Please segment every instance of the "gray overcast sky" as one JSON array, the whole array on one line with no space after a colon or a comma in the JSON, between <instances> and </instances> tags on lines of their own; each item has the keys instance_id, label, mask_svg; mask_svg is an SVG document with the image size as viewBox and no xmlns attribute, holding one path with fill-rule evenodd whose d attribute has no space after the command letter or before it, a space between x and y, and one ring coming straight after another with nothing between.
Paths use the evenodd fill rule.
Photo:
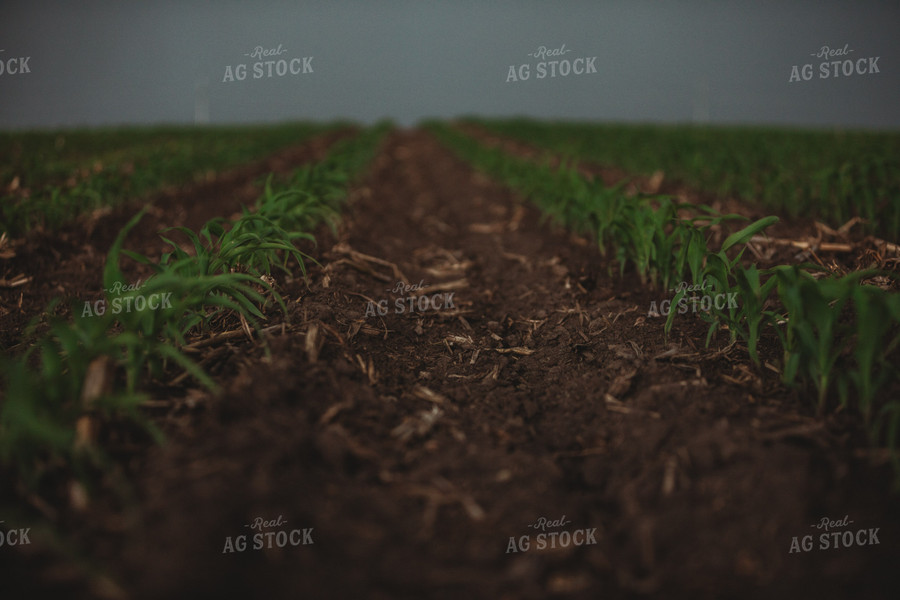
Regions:
<instances>
[{"instance_id":1,"label":"gray overcast sky","mask_svg":"<svg viewBox=\"0 0 900 600\"><path fill-rule=\"evenodd\" d=\"M0 63L27 56L28 74L0 74L0 128L192 122L207 109L210 123L351 119L368 122L387 117L407 126L427 117L531 115L536 117L596 120L755 123L900 129L900 80L898 76L900 9L898 1L767 1L695 0L682 2L541 0L447 1L406 0L262 1L79 1L3 0L0 6ZM596 73L563 76L537 78L537 59L529 55L542 46L552 49L564 46L570 53L545 60L596 57ZM879 73L822 78L819 64L827 59L810 56L823 46L848 49L848 57L868 72L871 56ZM313 73L253 78L253 62L309 57ZM814 70L811 80L789 82L792 67L811 63ZM530 63L530 79L507 83L509 67ZM226 67L247 64L247 79L223 82ZM246 56L256 47L279 48L282 55L259 59Z\"/></svg>"}]
</instances>

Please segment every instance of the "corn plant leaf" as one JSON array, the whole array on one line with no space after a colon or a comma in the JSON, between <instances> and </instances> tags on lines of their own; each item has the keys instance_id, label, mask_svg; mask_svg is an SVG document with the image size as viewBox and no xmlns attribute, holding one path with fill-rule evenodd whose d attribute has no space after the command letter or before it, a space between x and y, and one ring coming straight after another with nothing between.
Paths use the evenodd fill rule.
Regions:
<instances>
[{"instance_id":1,"label":"corn plant leaf","mask_svg":"<svg viewBox=\"0 0 900 600\"><path fill-rule=\"evenodd\" d=\"M778 221L778 217L774 216L769 216L758 220L741 230L730 235L722 244L721 251L726 251L737 244L744 243L759 232Z\"/></svg>"},{"instance_id":2,"label":"corn plant leaf","mask_svg":"<svg viewBox=\"0 0 900 600\"><path fill-rule=\"evenodd\" d=\"M129 220L119 233L110 248L104 270L103 280L105 289L112 288L116 282L120 282L124 280L124 276L119 266L119 256L127 233L138 223L147 209L143 209Z\"/></svg>"}]
</instances>

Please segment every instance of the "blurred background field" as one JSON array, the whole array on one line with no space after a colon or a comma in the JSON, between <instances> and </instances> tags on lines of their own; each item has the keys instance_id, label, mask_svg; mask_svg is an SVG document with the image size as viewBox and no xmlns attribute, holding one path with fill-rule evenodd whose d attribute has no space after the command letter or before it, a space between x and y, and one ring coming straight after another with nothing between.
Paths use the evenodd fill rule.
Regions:
<instances>
[{"instance_id":1,"label":"blurred background field","mask_svg":"<svg viewBox=\"0 0 900 600\"><path fill-rule=\"evenodd\" d=\"M892 241L900 240L900 133L852 131L821 131L755 126L734 127L566 122L545 122L527 119L476 120L488 130L542 147L567 157L620 168L634 174L652 175L656 171L697 189L721 196L732 197L790 217L806 216L821 219L836 229L854 216L865 218L868 231Z\"/></svg>"}]
</instances>

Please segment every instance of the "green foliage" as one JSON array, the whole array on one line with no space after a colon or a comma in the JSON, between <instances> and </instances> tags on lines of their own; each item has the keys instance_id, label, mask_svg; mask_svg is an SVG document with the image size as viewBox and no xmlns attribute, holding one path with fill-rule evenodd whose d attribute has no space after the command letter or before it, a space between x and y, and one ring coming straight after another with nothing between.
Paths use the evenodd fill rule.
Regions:
<instances>
[{"instance_id":1,"label":"green foliage","mask_svg":"<svg viewBox=\"0 0 900 600\"><path fill-rule=\"evenodd\" d=\"M847 407L853 397L867 423L871 419L877 392L893 375L895 379L899 371L889 358L900 341L900 296L860 282L876 273L869 271L854 272L841 278L817 278L795 266L774 268L778 284L778 295L784 310L779 319L786 322L785 330L780 332L785 354L784 380L790 384L801 378L810 381L816 389L819 409L824 410L830 386L835 386L839 393L841 406Z\"/></svg>"},{"instance_id":2,"label":"green foliage","mask_svg":"<svg viewBox=\"0 0 900 600\"><path fill-rule=\"evenodd\" d=\"M707 252L702 258L695 256L695 264L705 264L696 276L697 270L692 269L695 285L704 285L706 281L712 284L710 295L731 294L742 299L735 307L727 304L721 309L713 305L701 316L710 324L706 340L708 346L716 330L723 326L729 330L732 341L741 337L748 345L748 352L753 361L758 363L757 347L760 326L766 317L764 307L768 296L774 284L761 285L757 268L753 265L746 269L741 266L743 248L730 258L726 252L744 243L776 222L778 217L771 216L760 219L726 238L718 253ZM667 334L671 329L674 315L670 313L665 330Z\"/></svg>"},{"instance_id":3,"label":"green foliage","mask_svg":"<svg viewBox=\"0 0 900 600\"><path fill-rule=\"evenodd\" d=\"M658 170L663 170L666 176L718 195L732 196L790 216L812 215L838 227L855 215L867 219L869 231L894 241L900 240L900 135L889 133L790 130L777 128L671 125L608 124L565 122L541 122L524 119L473 121L491 131L536 145L570 157L622 168L633 173L649 175Z\"/></svg>"},{"instance_id":4,"label":"green foliage","mask_svg":"<svg viewBox=\"0 0 900 600\"><path fill-rule=\"evenodd\" d=\"M855 346L853 354L855 368L845 371L843 376L850 382L841 386L842 405L848 403L848 387L854 390L862 413L867 421L871 418L878 390L890 380L900 378L897 365L889 358L900 342L900 331L897 326L900 321L900 296L888 293L877 287L865 285L853 285L851 289L851 302L855 309Z\"/></svg>"},{"instance_id":5,"label":"green foliage","mask_svg":"<svg viewBox=\"0 0 900 600\"><path fill-rule=\"evenodd\" d=\"M785 356L784 378L787 383L793 383L799 373L810 380L818 391L818 407L823 408L833 367L842 349L836 336L838 323L843 306L849 298L849 288L836 280L815 280L810 274L795 267L776 269L779 284L778 289L779 297L786 311L787 329L784 342Z\"/></svg>"},{"instance_id":6,"label":"green foliage","mask_svg":"<svg viewBox=\"0 0 900 600\"><path fill-rule=\"evenodd\" d=\"M622 271L630 261L643 283L662 284L664 288L688 275L693 284L712 297L720 294L737 299L736 305L727 303L700 313L709 324L706 345L720 327L728 330L732 341L743 340L753 361L759 365L758 344L763 331L768 325L776 332L784 350L783 381L789 385L813 387L820 412L825 409L830 395L838 394L842 408L855 407L864 418L876 443L883 440L891 450L900 474L897 444L900 433L900 401L879 398L878 392L900 375L892 360L900 343L900 295L860 283L875 272L859 272L839 278L825 276L816 279L808 270L816 266L780 266L765 270L743 263L743 244L779 220L775 216L765 217L728 236L717 253L708 249L708 227L736 215L719 216L707 207L677 205L665 197L624 197L620 185L609 189L582 177L573 169L564 166L555 170L485 147L448 127L433 123L430 130L465 159L525 195L548 214L578 231L594 234L603 253L613 246ZM671 306L699 299L682 288L672 299ZM670 310L664 329L667 335L673 326L676 310Z\"/></svg>"},{"instance_id":7,"label":"green foliage","mask_svg":"<svg viewBox=\"0 0 900 600\"><path fill-rule=\"evenodd\" d=\"M697 277L707 253L706 247L709 228L727 219L740 218L735 215L720 215L708 207L674 203L669 197L625 196L621 185L608 188L600 182L587 180L574 169L562 164L557 170L543 164L538 166L527 160L510 157L501 150L486 148L469 138L444 126L434 124L429 127L441 140L479 168L519 191L554 219L580 232L594 236L603 253L613 246L622 272L631 263L642 282L665 287L689 273ZM679 211L690 216L680 218Z\"/></svg>"},{"instance_id":8,"label":"green foliage","mask_svg":"<svg viewBox=\"0 0 900 600\"><path fill-rule=\"evenodd\" d=\"M157 261L123 248L127 234L140 220L144 211L134 216L123 228L110 248L103 274L105 310L96 312L75 306L71 324L54 315L26 353L19 358L0 361L0 370L7 387L0 408L0 462L15 469L26 483L35 484L52 464L61 468L67 465L81 473L86 465L101 467L108 462L98 447L76 448L75 423L88 412L104 419L124 417L142 424L158 439L158 431L140 414L141 382L161 377L170 366L181 368L210 390L216 383L184 352L188 336L206 331L214 319L229 313L240 316L258 331L270 300L287 316L287 308L277 291L261 276L276 267L290 273L288 262L293 257L305 277L305 254L294 245L300 240L314 240L309 230L324 219L334 219L350 182L369 161L390 124L382 124L338 145L320 165L300 168L285 188L274 192L270 180L254 214L247 210L233 222L213 218L196 233L184 227L169 229L185 236L192 245L190 253L168 237L161 236L172 248ZM112 389L87 402L82 397L86 377L98 358L116 374ZM119 263L124 256L150 267L154 274L138 289L119 294L116 285L127 281ZM137 297L167 299L152 310L136 308ZM30 336L41 324L36 322L28 331ZM46 312L52 314L55 303Z\"/></svg>"},{"instance_id":9,"label":"green foliage","mask_svg":"<svg viewBox=\"0 0 900 600\"><path fill-rule=\"evenodd\" d=\"M283 147L300 142L311 136L341 126L296 123L261 127L189 127L133 128L34 132L0 133L0 230L18 235L39 224L53 228L82 213L150 193L164 186L188 182L204 178L208 173L262 157ZM15 191L8 188L15 179L18 186Z\"/></svg>"}]
</instances>

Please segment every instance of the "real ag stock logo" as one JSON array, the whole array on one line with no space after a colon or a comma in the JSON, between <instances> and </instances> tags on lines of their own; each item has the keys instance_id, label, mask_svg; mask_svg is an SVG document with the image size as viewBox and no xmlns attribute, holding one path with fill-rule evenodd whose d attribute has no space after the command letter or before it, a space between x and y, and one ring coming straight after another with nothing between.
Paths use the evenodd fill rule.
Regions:
<instances>
[{"instance_id":1,"label":"real ag stock logo","mask_svg":"<svg viewBox=\"0 0 900 600\"><path fill-rule=\"evenodd\" d=\"M844 77L849 77L855 75L869 75L881 73L878 66L879 56L872 57L850 58L854 50L849 48L849 44L845 44L843 48L832 48L826 45L809 55L816 58L824 59L818 66L818 70L814 72L813 63L792 66L788 83L811 80L817 71L819 79L824 79Z\"/></svg>"},{"instance_id":2,"label":"real ag stock logo","mask_svg":"<svg viewBox=\"0 0 900 600\"><path fill-rule=\"evenodd\" d=\"M408 296L400 296L393 301L393 313L398 314L424 312L430 310L455 309L453 302L454 292L445 292L428 295L422 292L429 286L422 280L417 284L409 284L399 281L394 288L386 291L396 294L408 294L412 292L417 292ZM384 299L378 301L368 300L365 316L386 316L391 310L391 306L388 300Z\"/></svg>"},{"instance_id":3,"label":"real ag stock logo","mask_svg":"<svg viewBox=\"0 0 900 600\"><path fill-rule=\"evenodd\" d=\"M245 57L259 59L250 65L250 73L253 79L257 79L277 77L283 77L289 74L294 76L299 75L313 73L312 56L288 58L277 58L288 51L280 44L275 48L265 48L261 46L257 46L250 52L244 54ZM232 65L226 65L222 83L246 80L248 73L248 63Z\"/></svg>"},{"instance_id":4,"label":"real ag stock logo","mask_svg":"<svg viewBox=\"0 0 900 600\"><path fill-rule=\"evenodd\" d=\"M30 56L7 57L5 55L6 49L0 49L0 76L9 75L21 75L31 73L29 65Z\"/></svg>"},{"instance_id":5,"label":"real ag stock logo","mask_svg":"<svg viewBox=\"0 0 900 600\"><path fill-rule=\"evenodd\" d=\"M701 312L708 312L714 307L718 310L737 308L737 292L728 292L711 295L705 293L699 296L694 294L690 296L685 295L673 306L671 300L666 299L657 304L656 300L652 300L646 317L664 317L677 308L679 314L686 314L690 309L694 313L698 313L698 306ZM677 286L669 289L676 294L682 292L705 292L712 289L705 279L702 284L691 285L686 282L682 282Z\"/></svg>"},{"instance_id":6,"label":"real ag stock logo","mask_svg":"<svg viewBox=\"0 0 900 600\"><path fill-rule=\"evenodd\" d=\"M589 57L583 56L572 59L563 57L572 51L563 44L558 48L548 48L542 45L533 52L526 55L541 60L534 64L535 79L563 77L571 75L597 74L596 64L597 56ZM506 82L527 81L532 75L532 63L524 63L519 65L510 65L507 73Z\"/></svg>"},{"instance_id":7,"label":"real ag stock logo","mask_svg":"<svg viewBox=\"0 0 900 600\"><path fill-rule=\"evenodd\" d=\"M248 541L251 545L250 549L257 551L264 549L291 547L313 545L314 541L312 537L313 528L288 529L283 527L287 522L280 514L277 519L265 520L261 517L257 517L249 523L245 524L244 528L257 532L250 535L246 534L226 537L223 554L239 552L245 552L248 548Z\"/></svg>"},{"instance_id":8,"label":"real ag stock logo","mask_svg":"<svg viewBox=\"0 0 900 600\"><path fill-rule=\"evenodd\" d=\"M0 547L7 546L15 546L28 545L31 543L29 537L30 528L5 530L0 526ZM0 525L4 525L5 521L0 521Z\"/></svg>"},{"instance_id":9,"label":"real ag stock logo","mask_svg":"<svg viewBox=\"0 0 900 600\"><path fill-rule=\"evenodd\" d=\"M136 312L141 312L145 310L158 310L172 308L170 299L172 292L156 293L147 295L141 294L127 294L123 296L112 298L111 303L111 313L115 314ZM90 301L85 301L82 313L82 317L100 316L106 313L107 307L107 299L96 300L92 305ZM112 287L104 289L108 295L118 295L124 292L137 292L142 286L141 279L135 284L126 285L116 281Z\"/></svg>"},{"instance_id":10,"label":"real ag stock logo","mask_svg":"<svg viewBox=\"0 0 900 600\"><path fill-rule=\"evenodd\" d=\"M817 538L813 535L793 536L790 546L789 554L810 552L814 549L825 550L844 548L849 548L855 546L880 545L878 534L880 528L865 528L839 531L853 524L849 519L849 514L842 519L834 521L824 517L818 522L809 527L825 531L818 535L818 546L814 545Z\"/></svg>"},{"instance_id":11,"label":"real ag stock logo","mask_svg":"<svg viewBox=\"0 0 900 600\"><path fill-rule=\"evenodd\" d=\"M552 550L572 546L597 545L596 534L598 528L560 529L572 523L563 516L555 520L551 520L546 517L541 517L534 523L529 525L528 528L542 531L533 537L529 534L517 537L510 536L507 546L506 553L528 552L532 547L532 539L534 549L540 551L548 549Z\"/></svg>"}]
</instances>

